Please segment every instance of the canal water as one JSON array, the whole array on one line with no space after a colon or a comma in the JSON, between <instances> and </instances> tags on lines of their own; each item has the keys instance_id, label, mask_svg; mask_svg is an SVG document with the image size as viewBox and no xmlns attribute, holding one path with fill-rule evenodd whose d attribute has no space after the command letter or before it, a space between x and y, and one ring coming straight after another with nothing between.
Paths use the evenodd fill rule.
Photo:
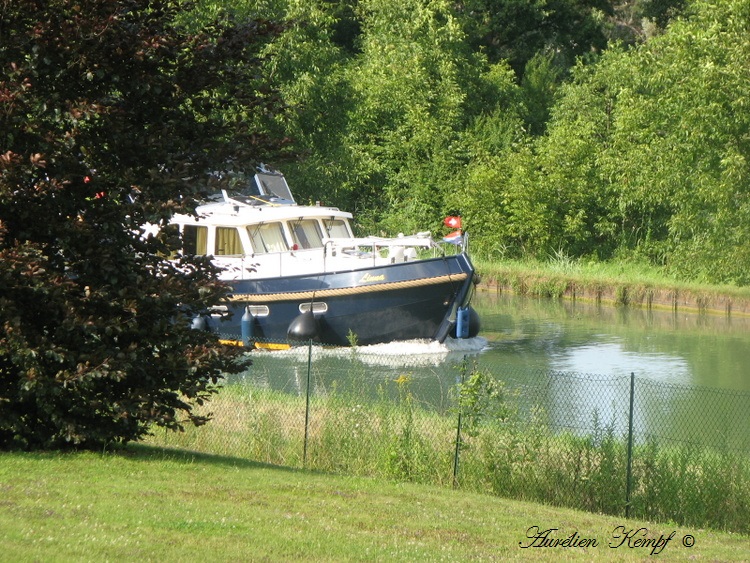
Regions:
<instances>
[{"instance_id":1,"label":"canal water","mask_svg":"<svg viewBox=\"0 0 750 563\"><path fill-rule=\"evenodd\" d=\"M489 341L484 353L505 364L559 371L611 376L635 374L639 378L668 383L713 387L730 390L750 391L750 318L676 311L611 306L581 301L527 298L491 292L479 292L473 303L480 313L483 329L481 334Z\"/></svg>"},{"instance_id":2,"label":"canal water","mask_svg":"<svg viewBox=\"0 0 750 563\"><path fill-rule=\"evenodd\" d=\"M505 293L478 291L472 303L482 319L479 338L445 343L405 342L351 349L300 346L284 352L253 352L254 364L238 380L302 396L309 383L313 396L354 388L372 395L398 397L407 381L409 393L423 406L447 412L455 405L455 385L468 363L501 378L521 393L521 400L527 407L541 407L550 426L586 432L591 429L592 417L613 425L618 434L626 430L631 373L637 381L634 423L644 437L655 435L672 440L726 443L750 451L750 318L612 306L580 301L525 298Z\"/></svg>"}]
</instances>

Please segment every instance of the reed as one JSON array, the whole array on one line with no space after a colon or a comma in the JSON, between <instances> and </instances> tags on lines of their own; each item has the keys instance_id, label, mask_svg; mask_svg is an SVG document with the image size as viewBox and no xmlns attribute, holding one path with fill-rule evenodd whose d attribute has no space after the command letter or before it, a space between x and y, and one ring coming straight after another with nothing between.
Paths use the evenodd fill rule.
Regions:
<instances>
[{"instance_id":1,"label":"reed","mask_svg":"<svg viewBox=\"0 0 750 563\"><path fill-rule=\"evenodd\" d=\"M325 395L311 397L309 417L305 416L306 397L240 384L227 386L207 408L214 417L208 425L178 434L156 434L148 441L157 445L250 459L255 461L339 473L449 486L516 499L621 516L626 510L627 438L616 434L613 423L604 423L594 414L589 434L551 431L542 411L532 409L531 415L520 416L517 397L488 375L474 371L464 376L464 383L454 390L456 410L441 413L418 403L410 391L408 373L381 386L375 397L358 385L329 389ZM750 456L689 446L663 446L651 441L634 448L630 517L750 534ZM396 386L396 400L387 385ZM458 433L459 409L463 418ZM458 457L454 456L459 435Z\"/></svg>"}]
</instances>

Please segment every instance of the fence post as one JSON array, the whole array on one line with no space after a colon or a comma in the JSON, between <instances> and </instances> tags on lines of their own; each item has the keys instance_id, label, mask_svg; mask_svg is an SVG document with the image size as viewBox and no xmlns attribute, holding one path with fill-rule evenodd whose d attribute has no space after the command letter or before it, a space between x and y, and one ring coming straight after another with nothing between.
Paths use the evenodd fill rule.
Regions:
<instances>
[{"instance_id":1,"label":"fence post","mask_svg":"<svg viewBox=\"0 0 750 563\"><path fill-rule=\"evenodd\" d=\"M457 431L456 435L454 456L453 475L453 488L458 488L458 475L461 435L461 420L462 414L461 395L462 385L464 382L464 377L466 370L467 357L464 354L463 362L460 371L460 375L456 377L456 381L458 388L458 397L457 395L458 410Z\"/></svg>"},{"instance_id":2,"label":"fence post","mask_svg":"<svg viewBox=\"0 0 750 563\"><path fill-rule=\"evenodd\" d=\"M307 370L306 393L305 425L304 432L303 455L303 467L306 467L308 439L309 417L310 389L311 356L312 354L312 339L310 339L308 349L308 363Z\"/></svg>"},{"instance_id":3,"label":"fence post","mask_svg":"<svg viewBox=\"0 0 750 563\"><path fill-rule=\"evenodd\" d=\"M630 389L629 421L628 426L628 439L627 460L626 493L625 516L629 518L631 498L632 463L633 430L634 389L634 372L631 372Z\"/></svg>"}]
</instances>

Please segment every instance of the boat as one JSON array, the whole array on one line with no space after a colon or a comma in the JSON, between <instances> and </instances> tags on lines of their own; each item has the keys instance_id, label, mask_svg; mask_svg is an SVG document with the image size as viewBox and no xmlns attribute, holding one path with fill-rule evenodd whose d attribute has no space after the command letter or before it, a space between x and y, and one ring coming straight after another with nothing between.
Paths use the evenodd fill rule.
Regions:
<instances>
[{"instance_id":1,"label":"boat","mask_svg":"<svg viewBox=\"0 0 750 563\"><path fill-rule=\"evenodd\" d=\"M193 328L215 330L225 342L250 347L287 347L296 341L309 340L332 346L366 345L422 338L442 342L447 338L473 338L479 330L479 318L469 304L477 277L467 251L466 233L449 243L436 242L428 232L392 237L354 237L350 213L318 203L302 206L295 201L284 175L263 165L242 190L223 190L197 207L195 215L176 215L171 222L179 226L184 254L207 255L220 270L220 279L231 286L231 293L222 305L194 319Z\"/></svg>"}]
</instances>

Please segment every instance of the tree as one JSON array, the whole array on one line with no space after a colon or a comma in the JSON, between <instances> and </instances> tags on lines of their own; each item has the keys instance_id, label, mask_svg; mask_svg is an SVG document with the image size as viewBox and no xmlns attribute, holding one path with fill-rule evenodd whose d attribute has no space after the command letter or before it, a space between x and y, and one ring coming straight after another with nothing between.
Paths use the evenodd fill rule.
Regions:
<instances>
[{"instance_id":1,"label":"tree","mask_svg":"<svg viewBox=\"0 0 750 563\"><path fill-rule=\"evenodd\" d=\"M553 64L553 55L538 53L527 64L520 84L523 91L522 96L529 132L534 135L539 135L543 133L550 116L549 111L555 100L556 93L561 80L561 69Z\"/></svg>"},{"instance_id":2,"label":"tree","mask_svg":"<svg viewBox=\"0 0 750 563\"><path fill-rule=\"evenodd\" d=\"M173 430L208 420L192 411L211 396L224 372L240 369L234 354L223 349L212 334L190 329L190 318L221 300L227 288L213 280L215 272L209 262L185 256L169 262L180 242L168 227L148 236L141 227L148 224L165 226L174 211L190 211L205 183L205 172L231 156L261 159L278 146L263 131L263 119L273 111L275 98L253 74L259 64L257 54L274 27L253 21L216 23L193 35L175 23L187 4L176 0L4 0L0 2L0 327L0 448L49 448L69 445L92 446L141 438L154 423Z\"/></svg>"},{"instance_id":3,"label":"tree","mask_svg":"<svg viewBox=\"0 0 750 563\"><path fill-rule=\"evenodd\" d=\"M685 12L689 17L671 23L665 33L624 57L613 58L608 64L622 79L616 110L617 118L610 169L613 178L622 186L621 205L628 219L641 209L668 209L669 213L662 224L666 234L663 240L664 263L679 276L712 282L750 284L747 241L750 234L750 201L748 156L750 152L750 120L747 113L748 82L742 69L750 53L747 29L750 24L750 8L740 0L721 0L713 3L693 2Z\"/></svg>"},{"instance_id":4,"label":"tree","mask_svg":"<svg viewBox=\"0 0 750 563\"><path fill-rule=\"evenodd\" d=\"M642 11L643 17L653 21L662 29L666 27L669 22L679 16L685 9L687 2L686 0L641 0L638 4Z\"/></svg>"},{"instance_id":5,"label":"tree","mask_svg":"<svg viewBox=\"0 0 750 563\"><path fill-rule=\"evenodd\" d=\"M572 256L608 258L614 255L645 257L682 278L718 283L749 284L747 239L750 235L750 194L748 190L750 121L747 117L748 84L742 69L750 51L746 30L750 20L750 10L741 0L723 0L712 3L694 2L685 11L686 18L671 22L664 33L630 49L610 48L595 65L576 67L571 83L562 87L545 135L534 140L533 157L527 166L507 181L505 209L521 209L517 223L525 228L543 220L549 232L541 251L562 250Z\"/></svg>"},{"instance_id":6,"label":"tree","mask_svg":"<svg viewBox=\"0 0 750 563\"><path fill-rule=\"evenodd\" d=\"M356 102L349 112L346 145L349 154L351 187L361 219L366 215L388 233L413 232L437 225L444 210L444 195L450 181L455 176L460 155L456 154L460 131L465 125L465 103L479 65L468 59L463 32L453 15L450 3L443 0L362 0L357 4L363 31L360 40L361 51L348 68L348 81Z\"/></svg>"},{"instance_id":7,"label":"tree","mask_svg":"<svg viewBox=\"0 0 750 563\"><path fill-rule=\"evenodd\" d=\"M284 22L284 29L266 49L265 74L273 80L273 85L284 101L284 110L276 115L277 124L293 141L294 157L279 163L294 189L299 201L321 200L328 204L350 209L349 191L347 187L347 172L350 168L344 137L347 131L349 111L354 99L346 77L346 67L351 55L334 41L336 21L328 11L335 9L331 2L290 2L281 16Z\"/></svg>"},{"instance_id":8,"label":"tree","mask_svg":"<svg viewBox=\"0 0 750 563\"><path fill-rule=\"evenodd\" d=\"M542 53L555 53L562 68L568 68L574 64L576 58L606 48L606 38L603 25L603 15L612 13L612 6L605 0L464 0L455 5L474 49L483 51L492 63L504 60L509 62L520 79L527 63L536 55Z\"/></svg>"}]
</instances>

